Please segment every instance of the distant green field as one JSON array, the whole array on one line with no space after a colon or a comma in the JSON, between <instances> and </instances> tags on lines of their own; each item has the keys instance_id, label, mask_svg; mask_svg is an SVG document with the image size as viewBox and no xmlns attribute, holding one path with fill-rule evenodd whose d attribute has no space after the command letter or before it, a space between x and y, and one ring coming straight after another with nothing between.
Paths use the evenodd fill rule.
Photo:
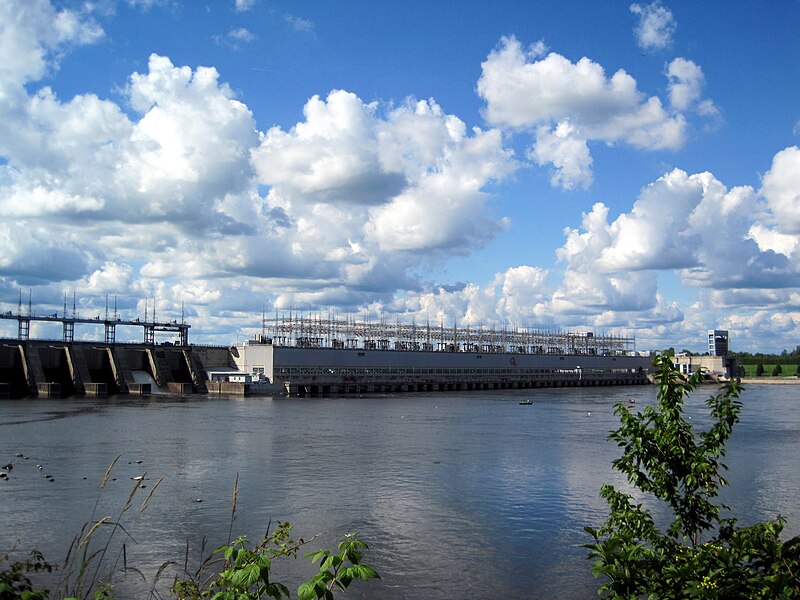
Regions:
<instances>
[{"instance_id":1,"label":"distant green field","mask_svg":"<svg viewBox=\"0 0 800 600\"><path fill-rule=\"evenodd\" d=\"M797 372L797 364L793 365L781 365L782 371L780 375L782 377L793 377ZM757 364L751 364L749 365L743 365L747 377L756 377ZM767 364L763 364L764 370L762 377L770 377L775 366L775 364Z\"/></svg>"}]
</instances>

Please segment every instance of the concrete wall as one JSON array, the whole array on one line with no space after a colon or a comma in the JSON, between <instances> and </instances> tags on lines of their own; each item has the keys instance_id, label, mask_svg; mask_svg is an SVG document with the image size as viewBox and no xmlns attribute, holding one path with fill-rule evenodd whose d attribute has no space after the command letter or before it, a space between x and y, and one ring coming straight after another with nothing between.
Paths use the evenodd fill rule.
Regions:
<instances>
[{"instance_id":1,"label":"concrete wall","mask_svg":"<svg viewBox=\"0 0 800 600\"><path fill-rule=\"evenodd\" d=\"M206 370L212 370L216 367L224 367L231 368L235 366L232 358L231 349L226 347L206 346L193 345L191 348L195 356L199 359Z\"/></svg>"},{"instance_id":2,"label":"concrete wall","mask_svg":"<svg viewBox=\"0 0 800 600\"><path fill-rule=\"evenodd\" d=\"M246 344L241 346L237 346L231 349L231 356L237 368L241 371L251 374L254 372L254 368L264 368L264 375L270 382L274 382L274 347L270 344Z\"/></svg>"},{"instance_id":3,"label":"concrete wall","mask_svg":"<svg viewBox=\"0 0 800 600\"><path fill-rule=\"evenodd\" d=\"M16 398L30 395L67 396L77 394L108 394L129 393L128 383L133 384L132 371L145 370L165 390L172 386L185 394L188 388L201 393L206 392L204 382L194 382L189 362L194 360L194 349L202 349L201 354L212 362L231 364L230 354L227 348L159 346L125 343L110 345L93 342L28 341L0 340L0 382L3 386L3 395ZM137 387L135 391L140 394L143 388Z\"/></svg>"},{"instance_id":4,"label":"concrete wall","mask_svg":"<svg viewBox=\"0 0 800 600\"><path fill-rule=\"evenodd\" d=\"M303 367L316 366L334 368L381 368L402 367L462 369L466 368L499 369L565 369L574 370L580 367L583 371L598 370L650 370L652 362L651 357L630 356L562 355L532 354L441 352L340 349L318 348L307 349L303 348L253 344L237 347L239 356L234 359L239 370L250 373L254 365L265 365L269 368L284 367Z\"/></svg>"},{"instance_id":5,"label":"concrete wall","mask_svg":"<svg viewBox=\"0 0 800 600\"><path fill-rule=\"evenodd\" d=\"M29 388L23 364L18 342L0 344L0 383L4 384L4 396L14 398L23 397L29 393Z\"/></svg>"},{"instance_id":6,"label":"concrete wall","mask_svg":"<svg viewBox=\"0 0 800 600\"><path fill-rule=\"evenodd\" d=\"M691 374L701 369L707 372L708 376L714 379L722 377L729 378L736 377L737 363L735 357L721 356L690 356L678 355L673 357L673 363L680 372L684 374Z\"/></svg>"},{"instance_id":7,"label":"concrete wall","mask_svg":"<svg viewBox=\"0 0 800 600\"><path fill-rule=\"evenodd\" d=\"M265 375L274 383L283 383L289 393L357 393L389 391L422 391L474 389L499 389L561 385L609 385L645 383L651 366L650 356L622 356L568 355L407 351L284 347L266 344L254 344L236 347L234 356L238 369L252 374L254 368L265 368Z\"/></svg>"}]
</instances>

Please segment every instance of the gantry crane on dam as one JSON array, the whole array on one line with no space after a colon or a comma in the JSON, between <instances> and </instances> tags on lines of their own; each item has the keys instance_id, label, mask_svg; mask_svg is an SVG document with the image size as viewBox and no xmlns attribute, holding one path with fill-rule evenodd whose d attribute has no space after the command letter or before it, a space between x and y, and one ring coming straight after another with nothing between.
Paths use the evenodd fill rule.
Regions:
<instances>
[{"instance_id":1,"label":"gantry crane on dam","mask_svg":"<svg viewBox=\"0 0 800 600\"><path fill-rule=\"evenodd\" d=\"M158 320L153 299L152 310L145 301L145 318L125 319L118 317L115 298L113 310L109 310L107 298L104 316L79 317L74 299L70 315L65 297L63 311L36 313L30 297L25 308L20 294L19 309L0 312L0 319L17 322L16 340L10 336L0 339L0 398L32 396L57 397L81 394L100 396L115 394L146 394L155 388L175 393L206 393L204 362L215 349L190 347L188 336L190 325L184 321L182 308L180 320ZM116 341L118 326L142 328L141 342ZM30 328L32 323L61 324L61 341L40 330ZM156 333L176 334L178 339L156 344ZM215 360L225 364L229 362L228 349L223 348ZM76 333L76 325L91 325L95 331ZM103 329L103 340L98 339L100 325Z\"/></svg>"},{"instance_id":2,"label":"gantry crane on dam","mask_svg":"<svg viewBox=\"0 0 800 600\"><path fill-rule=\"evenodd\" d=\"M144 319L124 320L118 317L115 298L113 313L109 316L108 298L106 302L105 314L103 318L99 315L92 318L79 317L77 313L74 298L71 316L67 314L67 307L65 298L63 311L60 316L58 312L40 315L34 313L30 297L29 298L27 314L23 310L21 295L17 312L7 311L0 314L0 319L17 321L17 340L26 341L30 340L31 322L60 323L62 327L62 341L66 343L73 343L76 324L104 325L104 343L109 344L116 344L116 326L126 326L141 327L143 331L143 344L155 345L155 333L178 333L178 346L188 346L188 333L191 326L184 321L183 315L180 321L176 320L160 321L156 320L155 301L153 303L152 318L148 318L148 312L146 304Z\"/></svg>"}]
</instances>

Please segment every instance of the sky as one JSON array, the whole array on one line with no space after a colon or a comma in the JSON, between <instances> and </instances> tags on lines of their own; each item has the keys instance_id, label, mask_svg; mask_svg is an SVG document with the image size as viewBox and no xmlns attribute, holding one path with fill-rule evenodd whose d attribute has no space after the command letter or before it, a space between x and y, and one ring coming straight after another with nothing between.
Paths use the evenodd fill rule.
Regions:
<instances>
[{"instance_id":1,"label":"sky","mask_svg":"<svg viewBox=\"0 0 800 600\"><path fill-rule=\"evenodd\" d=\"M37 314L71 311L74 296L79 316L94 317L115 303L120 317L134 320L156 305L159 319L187 317L194 343L230 344L260 331L262 316L293 311L416 323L557 328L635 336L638 351L670 347L704 352L707 328L728 329L733 350L777 352L800 345L800 2L627 2L275 0L0 0L0 312L17 311L20 293ZM16 322L0 320L0 336L16 337ZM32 335L59 337L60 332L35 323ZM76 327L76 337L97 335Z\"/></svg>"}]
</instances>

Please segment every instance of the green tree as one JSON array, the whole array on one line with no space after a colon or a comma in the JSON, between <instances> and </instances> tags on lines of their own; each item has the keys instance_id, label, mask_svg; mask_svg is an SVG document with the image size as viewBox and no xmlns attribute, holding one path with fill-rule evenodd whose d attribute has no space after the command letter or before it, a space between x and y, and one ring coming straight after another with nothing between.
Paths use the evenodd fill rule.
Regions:
<instances>
[{"instance_id":1,"label":"green tree","mask_svg":"<svg viewBox=\"0 0 800 600\"><path fill-rule=\"evenodd\" d=\"M764 371L764 368L762 363L760 361L757 365L756 370L756 376L760 376L763 375Z\"/></svg>"},{"instance_id":2,"label":"green tree","mask_svg":"<svg viewBox=\"0 0 800 600\"><path fill-rule=\"evenodd\" d=\"M659 403L634 414L628 404L618 404L615 409L621 426L608 437L622 448L622 456L612 463L639 492L637 499L608 485L601 487L601 495L609 504L610 516L599 529L585 528L594 540L587 546L595 575L604 579L598 592L600 597L623 598L800 598L800 535L782 544L780 537L784 519L739 528L735 519L721 516L728 507L715 502L719 489L727 483L723 476L725 445L739 416L742 405L738 398L742 388L736 383L727 384L705 402L710 411L710 428L696 433L684 414L684 400L698 385L700 372L687 380L674 368L670 359L662 355L655 358ZM672 518L666 529L660 528L649 509L639 499L642 492L669 507Z\"/></svg>"},{"instance_id":3,"label":"green tree","mask_svg":"<svg viewBox=\"0 0 800 600\"><path fill-rule=\"evenodd\" d=\"M772 371L772 375L773 377L780 376L782 372L782 368L780 364L776 364Z\"/></svg>"}]
</instances>

